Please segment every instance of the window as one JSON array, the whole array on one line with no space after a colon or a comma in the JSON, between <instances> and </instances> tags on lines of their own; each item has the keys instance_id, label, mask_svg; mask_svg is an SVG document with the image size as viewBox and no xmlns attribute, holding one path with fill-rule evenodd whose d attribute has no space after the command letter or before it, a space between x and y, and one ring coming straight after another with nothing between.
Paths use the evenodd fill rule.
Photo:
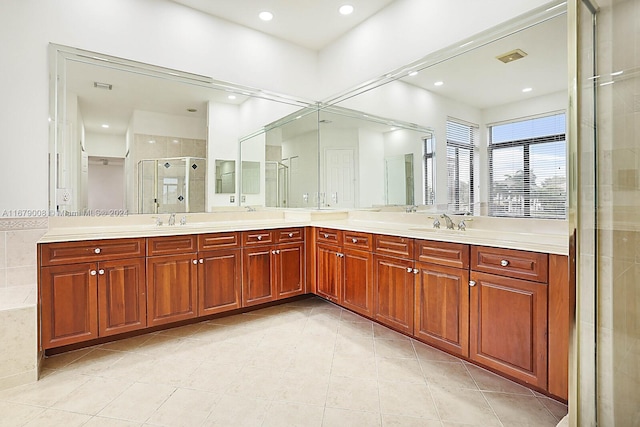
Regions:
<instances>
[{"instance_id":1,"label":"window","mask_svg":"<svg viewBox=\"0 0 640 427\"><path fill-rule=\"evenodd\" d=\"M556 114L548 116L491 126L489 128L489 161L490 179L489 212L491 216L503 216L565 219L566 215L567 196L565 122L565 114Z\"/></svg>"},{"instance_id":2,"label":"window","mask_svg":"<svg viewBox=\"0 0 640 427\"><path fill-rule=\"evenodd\" d=\"M473 161L473 156L477 131L477 126L463 123L449 119L446 124L447 146L448 205L448 210L454 212L468 212L473 213L474 198Z\"/></svg>"},{"instance_id":3,"label":"window","mask_svg":"<svg viewBox=\"0 0 640 427\"><path fill-rule=\"evenodd\" d=\"M435 202L435 192L434 179L435 175L434 172L435 150L433 137L431 136L423 138L423 149L424 189L423 203L426 205L433 205Z\"/></svg>"}]
</instances>

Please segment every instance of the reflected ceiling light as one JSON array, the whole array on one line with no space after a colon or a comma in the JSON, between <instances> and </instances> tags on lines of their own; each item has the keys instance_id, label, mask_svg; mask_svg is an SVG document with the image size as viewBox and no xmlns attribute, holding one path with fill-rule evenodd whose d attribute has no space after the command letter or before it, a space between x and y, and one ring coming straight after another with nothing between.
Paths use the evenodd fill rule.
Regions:
<instances>
[{"instance_id":1,"label":"reflected ceiling light","mask_svg":"<svg viewBox=\"0 0 640 427\"><path fill-rule=\"evenodd\" d=\"M393 131L397 130L397 128L395 127L391 127L390 130Z\"/></svg>"},{"instance_id":2,"label":"reflected ceiling light","mask_svg":"<svg viewBox=\"0 0 640 427\"><path fill-rule=\"evenodd\" d=\"M528 87L523 89L522 88L522 92L527 93L527 92L531 92L532 90L532 88Z\"/></svg>"},{"instance_id":3,"label":"reflected ceiling light","mask_svg":"<svg viewBox=\"0 0 640 427\"><path fill-rule=\"evenodd\" d=\"M274 16L273 13L266 11L264 11L259 13L259 18L264 21L270 21L272 20Z\"/></svg>"},{"instance_id":4,"label":"reflected ceiling light","mask_svg":"<svg viewBox=\"0 0 640 427\"><path fill-rule=\"evenodd\" d=\"M620 71L619 71L611 73L611 76L617 76L622 74L625 72L622 70Z\"/></svg>"},{"instance_id":5,"label":"reflected ceiling light","mask_svg":"<svg viewBox=\"0 0 640 427\"><path fill-rule=\"evenodd\" d=\"M599 86L603 86L610 85L615 83L615 81L611 81L607 82L601 83L600 84Z\"/></svg>"},{"instance_id":6,"label":"reflected ceiling light","mask_svg":"<svg viewBox=\"0 0 640 427\"><path fill-rule=\"evenodd\" d=\"M197 112L197 109L193 108L188 108L187 111L191 113L193 113Z\"/></svg>"},{"instance_id":7,"label":"reflected ceiling light","mask_svg":"<svg viewBox=\"0 0 640 427\"><path fill-rule=\"evenodd\" d=\"M174 143L178 143L181 142L177 139L173 139L172 142Z\"/></svg>"},{"instance_id":8,"label":"reflected ceiling light","mask_svg":"<svg viewBox=\"0 0 640 427\"><path fill-rule=\"evenodd\" d=\"M436 81L434 84L434 86L441 86L445 83L442 81Z\"/></svg>"},{"instance_id":9,"label":"reflected ceiling light","mask_svg":"<svg viewBox=\"0 0 640 427\"><path fill-rule=\"evenodd\" d=\"M472 40L470 41L465 43L459 46L460 48L465 47L473 43L474 41Z\"/></svg>"},{"instance_id":10,"label":"reflected ceiling light","mask_svg":"<svg viewBox=\"0 0 640 427\"><path fill-rule=\"evenodd\" d=\"M411 71L413 72L409 72L408 75L409 76L411 76L412 77L417 75L419 73L416 71Z\"/></svg>"},{"instance_id":11,"label":"reflected ceiling light","mask_svg":"<svg viewBox=\"0 0 640 427\"><path fill-rule=\"evenodd\" d=\"M339 13L343 15L349 15L354 12L354 8L352 5L346 4L339 8Z\"/></svg>"},{"instance_id":12,"label":"reflected ceiling light","mask_svg":"<svg viewBox=\"0 0 640 427\"><path fill-rule=\"evenodd\" d=\"M228 99L233 100L237 99L236 98L236 96L234 95L228 95Z\"/></svg>"},{"instance_id":13,"label":"reflected ceiling light","mask_svg":"<svg viewBox=\"0 0 640 427\"><path fill-rule=\"evenodd\" d=\"M101 127L106 129L110 127L109 126L108 124L102 124Z\"/></svg>"},{"instance_id":14,"label":"reflected ceiling light","mask_svg":"<svg viewBox=\"0 0 640 427\"><path fill-rule=\"evenodd\" d=\"M297 120L301 118L303 116L300 115L298 116L296 116L295 119Z\"/></svg>"},{"instance_id":15,"label":"reflected ceiling light","mask_svg":"<svg viewBox=\"0 0 640 427\"><path fill-rule=\"evenodd\" d=\"M149 140L148 143L153 144L155 144L155 140Z\"/></svg>"},{"instance_id":16,"label":"reflected ceiling light","mask_svg":"<svg viewBox=\"0 0 640 427\"><path fill-rule=\"evenodd\" d=\"M566 5L566 2L561 2L563 3L558 4L547 9L546 10L546 11L550 11L560 7Z\"/></svg>"}]
</instances>

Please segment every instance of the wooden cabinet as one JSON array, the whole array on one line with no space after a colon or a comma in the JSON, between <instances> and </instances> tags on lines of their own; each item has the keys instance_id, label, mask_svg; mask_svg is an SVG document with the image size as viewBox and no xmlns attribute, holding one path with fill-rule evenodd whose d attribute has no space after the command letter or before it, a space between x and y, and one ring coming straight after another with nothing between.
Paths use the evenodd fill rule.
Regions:
<instances>
[{"instance_id":1,"label":"wooden cabinet","mask_svg":"<svg viewBox=\"0 0 640 427\"><path fill-rule=\"evenodd\" d=\"M221 232L200 235L198 237L198 316L218 313L239 308L242 304L241 295L241 282L242 278L240 242L239 233L235 232Z\"/></svg>"},{"instance_id":2,"label":"wooden cabinet","mask_svg":"<svg viewBox=\"0 0 640 427\"><path fill-rule=\"evenodd\" d=\"M402 259L375 254L374 259L375 269L374 318L384 324L399 331L409 334L413 334L414 320L414 300L415 276L413 260Z\"/></svg>"},{"instance_id":3,"label":"wooden cabinet","mask_svg":"<svg viewBox=\"0 0 640 427\"><path fill-rule=\"evenodd\" d=\"M418 272L415 285L414 336L427 343L465 357L469 356L469 246L462 244L416 240L416 258L420 261L415 264Z\"/></svg>"},{"instance_id":4,"label":"wooden cabinet","mask_svg":"<svg viewBox=\"0 0 640 427\"><path fill-rule=\"evenodd\" d=\"M470 328L470 359L524 382L543 389L547 389L547 315L548 293L547 279L548 263L546 254L474 246L471 253ZM526 277L539 281L520 279Z\"/></svg>"},{"instance_id":5,"label":"wooden cabinet","mask_svg":"<svg viewBox=\"0 0 640 427\"><path fill-rule=\"evenodd\" d=\"M195 317L197 313L197 277L198 265L196 236L188 235L149 238L147 242L147 274L147 322L149 326L155 326Z\"/></svg>"},{"instance_id":6,"label":"wooden cabinet","mask_svg":"<svg viewBox=\"0 0 640 427\"><path fill-rule=\"evenodd\" d=\"M241 233L244 246L243 256L242 303L244 307L263 303L282 298L303 294L305 290L304 282L304 234L301 228L245 232Z\"/></svg>"},{"instance_id":7,"label":"wooden cabinet","mask_svg":"<svg viewBox=\"0 0 640 427\"><path fill-rule=\"evenodd\" d=\"M45 349L76 343L96 338L143 328L146 326L146 300L144 254L144 239L119 239L43 244L39 246L41 267L40 271L41 325L42 344Z\"/></svg>"},{"instance_id":8,"label":"wooden cabinet","mask_svg":"<svg viewBox=\"0 0 640 427\"><path fill-rule=\"evenodd\" d=\"M372 242L372 234L318 228L316 238L319 243L317 247L317 290L318 294L355 312L369 317L373 316L373 257L371 252Z\"/></svg>"}]
</instances>

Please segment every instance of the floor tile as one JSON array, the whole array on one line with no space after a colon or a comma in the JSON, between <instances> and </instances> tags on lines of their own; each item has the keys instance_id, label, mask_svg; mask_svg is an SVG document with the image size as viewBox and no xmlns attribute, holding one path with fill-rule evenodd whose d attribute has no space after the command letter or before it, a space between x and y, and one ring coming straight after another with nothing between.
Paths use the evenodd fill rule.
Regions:
<instances>
[{"instance_id":1,"label":"floor tile","mask_svg":"<svg viewBox=\"0 0 640 427\"><path fill-rule=\"evenodd\" d=\"M263 399L252 399L239 396L222 396L212 408L210 415L205 421L203 426L230 427L230 426L239 427L257 427L261 426L268 409L270 402Z\"/></svg>"},{"instance_id":2,"label":"floor tile","mask_svg":"<svg viewBox=\"0 0 640 427\"><path fill-rule=\"evenodd\" d=\"M381 426L381 415L376 412L367 412L348 410L336 408L325 408L322 426L325 427L374 427Z\"/></svg>"},{"instance_id":3,"label":"floor tile","mask_svg":"<svg viewBox=\"0 0 640 427\"><path fill-rule=\"evenodd\" d=\"M426 384L426 382L423 376L421 367L418 361L414 359L390 358L377 358L378 379L382 381L403 382Z\"/></svg>"},{"instance_id":4,"label":"floor tile","mask_svg":"<svg viewBox=\"0 0 640 427\"><path fill-rule=\"evenodd\" d=\"M512 426L543 426L555 427L558 421L534 395L529 396L500 393L485 392L486 399L494 410L500 420L505 427Z\"/></svg>"},{"instance_id":5,"label":"floor tile","mask_svg":"<svg viewBox=\"0 0 640 427\"><path fill-rule=\"evenodd\" d=\"M439 420L412 417L399 415L383 414L382 417L382 426L385 427L441 427L442 425Z\"/></svg>"},{"instance_id":6,"label":"floor tile","mask_svg":"<svg viewBox=\"0 0 640 427\"><path fill-rule=\"evenodd\" d=\"M367 380L377 380L377 366L375 358L371 356L367 358L357 357L347 357L339 355L334 355L331 370L331 375L334 377L342 377Z\"/></svg>"},{"instance_id":7,"label":"floor tile","mask_svg":"<svg viewBox=\"0 0 640 427\"><path fill-rule=\"evenodd\" d=\"M237 364L224 364L213 361L205 361L198 366L186 380L182 385L186 388L220 393L224 392L239 378L242 366Z\"/></svg>"},{"instance_id":8,"label":"floor tile","mask_svg":"<svg viewBox=\"0 0 640 427\"><path fill-rule=\"evenodd\" d=\"M305 404L288 402L273 402L266 414L262 426L265 427L320 427L322 424L324 410L323 406Z\"/></svg>"},{"instance_id":9,"label":"floor tile","mask_svg":"<svg viewBox=\"0 0 640 427\"><path fill-rule=\"evenodd\" d=\"M273 395L273 399L277 401L281 401L294 402L322 406L326 403L329 380L329 375L304 375L302 376L297 373L285 373L282 378L278 387Z\"/></svg>"},{"instance_id":10,"label":"floor tile","mask_svg":"<svg viewBox=\"0 0 640 427\"><path fill-rule=\"evenodd\" d=\"M550 398L542 397L538 397L539 400L551 413L559 421L567 415L568 409L567 405L557 401Z\"/></svg>"},{"instance_id":11,"label":"floor tile","mask_svg":"<svg viewBox=\"0 0 640 427\"><path fill-rule=\"evenodd\" d=\"M52 408L90 415L94 415L98 413L121 394L125 390L130 387L131 383L127 381L100 377L93 377L70 393L57 401Z\"/></svg>"},{"instance_id":12,"label":"floor tile","mask_svg":"<svg viewBox=\"0 0 640 427\"><path fill-rule=\"evenodd\" d=\"M82 426L85 427L140 427L143 425L142 423L123 420L119 420L111 418L109 418L94 416L87 423Z\"/></svg>"},{"instance_id":13,"label":"floor tile","mask_svg":"<svg viewBox=\"0 0 640 427\"><path fill-rule=\"evenodd\" d=\"M119 352L110 351L99 348L98 348L75 360L65 367L65 369L71 369L75 374L88 375L95 375L100 373L114 364L121 359L124 355Z\"/></svg>"},{"instance_id":14,"label":"floor tile","mask_svg":"<svg viewBox=\"0 0 640 427\"><path fill-rule=\"evenodd\" d=\"M405 341L381 339L375 339L374 342L376 358L396 358L417 359L416 353L412 344L410 341Z\"/></svg>"},{"instance_id":15,"label":"floor tile","mask_svg":"<svg viewBox=\"0 0 640 427\"><path fill-rule=\"evenodd\" d=\"M373 323L374 338L378 339L391 340L408 341L412 340L408 337L393 330L379 324Z\"/></svg>"},{"instance_id":16,"label":"floor tile","mask_svg":"<svg viewBox=\"0 0 640 427\"><path fill-rule=\"evenodd\" d=\"M150 417L146 423L154 425L172 427L189 427L202 425L209 415L216 402L220 397L218 394L201 391L182 389L178 388Z\"/></svg>"},{"instance_id":17,"label":"floor tile","mask_svg":"<svg viewBox=\"0 0 640 427\"><path fill-rule=\"evenodd\" d=\"M369 338L373 338L373 328L371 322L365 322L341 321L338 327L338 334L340 337L349 338L355 337L356 338L362 337Z\"/></svg>"},{"instance_id":18,"label":"floor tile","mask_svg":"<svg viewBox=\"0 0 640 427\"><path fill-rule=\"evenodd\" d=\"M142 422L146 421L168 398L174 392L175 388L170 386L150 384L134 383L101 411L98 415L103 417Z\"/></svg>"},{"instance_id":19,"label":"floor tile","mask_svg":"<svg viewBox=\"0 0 640 427\"><path fill-rule=\"evenodd\" d=\"M71 427L82 426L91 419L91 416L87 415L53 409L47 409L25 424L24 427L60 426Z\"/></svg>"},{"instance_id":20,"label":"floor tile","mask_svg":"<svg viewBox=\"0 0 640 427\"><path fill-rule=\"evenodd\" d=\"M224 392L227 394L244 397L246 398L272 400L280 385L284 372L279 370L276 371L250 367L245 367Z\"/></svg>"},{"instance_id":21,"label":"floor tile","mask_svg":"<svg viewBox=\"0 0 640 427\"><path fill-rule=\"evenodd\" d=\"M377 381L338 377L332 376L329 385L326 404L327 407L355 410L369 412L380 412L380 405Z\"/></svg>"},{"instance_id":22,"label":"floor tile","mask_svg":"<svg viewBox=\"0 0 640 427\"><path fill-rule=\"evenodd\" d=\"M90 352L94 350L94 346L89 348L82 349L47 357L45 359L42 365L49 369L58 370L62 369L67 366L74 361L84 356Z\"/></svg>"},{"instance_id":23,"label":"floor tile","mask_svg":"<svg viewBox=\"0 0 640 427\"><path fill-rule=\"evenodd\" d=\"M438 420L438 414L428 386L424 384L405 383L380 381L379 386L380 406L382 414L401 415Z\"/></svg>"},{"instance_id":24,"label":"floor tile","mask_svg":"<svg viewBox=\"0 0 640 427\"><path fill-rule=\"evenodd\" d=\"M45 408L40 407L9 402L4 401L0 401L0 414L2 414L0 420L0 425L13 426L22 426L45 411Z\"/></svg>"},{"instance_id":25,"label":"floor tile","mask_svg":"<svg viewBox=\"0 0 640 427\"><path fill-rule=\"evenodd\" d=\"M11 402L44 407L50 407L60 399L65 397L90 379L85 376L80 376L70 372L55 371L39 381L9 389L0 392L0 399Z\"/></svg>"},{"instance_id":26,"label":"floor tile","mask_svg":"<svg viewBox=\"0 0 640 427\"><path fill-rule=\"evenodd\" d=\"M521 385L497 375L491 372L466 362L465 365L470 374L477 384L479 389L483 391L492 391L509 393L514 394L521 394L530 396L533 395L531 390Z\"/></svg>"},{"instance_id":27,"label":"floor tile","mask_svg":"<svg viewBox=\"0 0 640 427\"><path fill-rule=\"evenodd\" d=\"M463 364L456 362L433 362L427 363L421 362L423 372L428 384L442 387L459 388L478 390L477 385Z\"/></svg>"},{"instance_id":28,"label":"floor tile","mask_svg":"<svg viewBox=\"0 0 640 427\"><path fill-rule=\"evenodd\" d=\"M435 386L431 386L430 389L438 411L441 421L455 423L486 427L500 427L501 423L497 416L481 392L476 390L445 388Z\"/></svg>"},{"instance_id":29,"label":"floor tile","mask_svg":"<svg viewBox=\"0 0 640 427\"><path fill-rule=\"evenodd\" d=\"M336 340L335 351L336 356L366 358L371 357L375 355L374 348L374 341L373 337L353 337L347 338L339 335Z\"/></svg>"},{"instance_id":30,"label":"floor tile","mask_svg":"<svg viewBox=\"0 0 640 427\"><path fill-rule=\"evenodd\" d=\"M412 343L416 352L417 358L422 362L454 362L461 363L461 360L447 353L412 339Z\"/></svg>"}]
</instances>

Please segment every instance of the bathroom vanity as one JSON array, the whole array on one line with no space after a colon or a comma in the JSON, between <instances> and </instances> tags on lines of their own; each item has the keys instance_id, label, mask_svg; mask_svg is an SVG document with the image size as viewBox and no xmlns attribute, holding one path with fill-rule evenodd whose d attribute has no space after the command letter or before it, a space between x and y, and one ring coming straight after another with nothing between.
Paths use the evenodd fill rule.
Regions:
<instances>
[{"instance_id":1,"label":"bathroom vanity","mask_svg":"<svg viewBox=\"0 0 640 427\"><path fill-rule=\"evenodd\" d=\"M236 313L312 293L416 339L504 375L534 389L567 401L568 332L570 299L567 238L559 228L535 233L481 229L492 225L491 220L474 219L478 227L465 231L432 229L424 214L335 211L268 210L227 214L193 214L186 225L165 226L125 223L73 225L74 221L54 221L38 246L42 349L57 352L222 315ZM139 215L129 221L147 221L145 216Z\"/></svg>"}]
</instances>

